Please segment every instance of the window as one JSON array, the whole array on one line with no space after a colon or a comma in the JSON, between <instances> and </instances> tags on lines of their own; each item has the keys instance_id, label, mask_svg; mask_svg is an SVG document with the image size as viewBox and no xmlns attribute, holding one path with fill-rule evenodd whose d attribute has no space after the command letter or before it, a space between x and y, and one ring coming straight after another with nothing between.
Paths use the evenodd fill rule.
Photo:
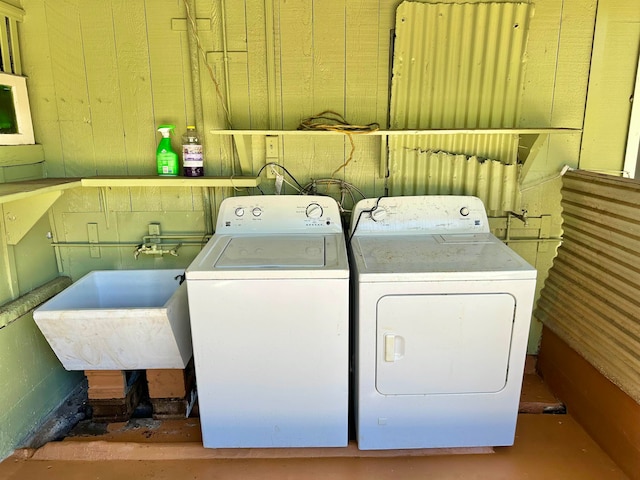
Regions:
<instances>
[{"instance_id":1,"label":"window","mask_svg":"<svg viewBox=\"0 0 640 480\"><path fill-rule=\"evenodd\" d=\"M34 144L34 136L26 85L26 78L21 76L0 73L0 145L15 145Z\"/></svg>"}]
</instances>

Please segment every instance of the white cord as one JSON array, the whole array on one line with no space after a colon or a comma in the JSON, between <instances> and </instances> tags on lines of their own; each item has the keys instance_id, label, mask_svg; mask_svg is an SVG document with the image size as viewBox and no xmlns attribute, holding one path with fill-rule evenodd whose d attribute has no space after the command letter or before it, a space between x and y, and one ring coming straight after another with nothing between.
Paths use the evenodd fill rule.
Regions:
<instances>
[{"instance_id":1,"label":"white cord","mask_svg":"<svg viewBox=\"0 0 640 480\"><path fill-rule=\"evenodd\" d=\"M630 172L623 170L608 170L588 169L584 169L584 171L587 171L596 173L611 174L609 175L621 174L625 178L631 178Z\"/></svg>"},{"instance_id":2,"label":"white cord","mask_svg":"<svg viewBox=\"0 0 640 480\"><path fill-rule=\"evenodd\" d=\"M269 168L271 168L272 173L277 176L282 176L283 180L284 183L292 188L299 193L301 193L301 191L297 186L292 183L288 181L278 172L276 170L274 165L269 165Z\"/></svg>"},{"instance_id":3,"label":"white cord","mask_svg":"<svg viewBox=\"0 0 640 480\"><path fill-rule=\"evenodd\" d=\"M525 188L521 188L519 192L524 192L530 190L539 186L557 179L565 175L566 171L573 171L574 169L567 165L564 165L559 173L553 176L533 183ZM618 174L622 174L623 177L627 178L631 178L630 173L624 170L609 170L587 169L579 169L588 172L600 173L613 175Z\"/></svg>"},{"instance_id":4,"label":"white cord","mask_svg":"<svg viewBox=\"0 0 640 480\"><path fill-rule=\"evenodd\" d=\"M539 186L555 180L562 177L567 171L574 170L570 166L564 165L558 174L554 175L555 176L545 178L530 185L525 188L521 188L519 192L524 192L530 190Z\"/></svg>"}]
</instances>

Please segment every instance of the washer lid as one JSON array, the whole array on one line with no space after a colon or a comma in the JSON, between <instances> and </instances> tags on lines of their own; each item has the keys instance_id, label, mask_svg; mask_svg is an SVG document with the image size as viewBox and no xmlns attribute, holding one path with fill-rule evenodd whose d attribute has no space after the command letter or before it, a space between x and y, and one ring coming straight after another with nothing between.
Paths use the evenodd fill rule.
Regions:
<instances>
[{"instance_id":1,"label":"washer lid","mask_svg":"<svg viewBox=\"0 0 640 480\"><path fill-rule=\"evenodd\" d=\"M261 237L236 237L231 239L222 253L214 264L215 268L273 268L296 267L325 267L325 246L324 237L307 235L298 237L273 235Z\"/></svg>"},{"instance_id":2,"label":"washer lid","mask_svg":"<svg viewBox=\"0 0 640 480\"><path fill-rule=\"evenodd\" d=\"M185 271L187 280L230 279L270 279L293 278L305 279L328 278L349 278L349 269L344 235L340 233L327 235L318 234L264 235L214 235Z\"/></svg>"},{"instance_id":3,"label":"washer lid","mask_svg":"<svg viewBox=\"0 0 640 480\"><path fill-rule=\"evenodd\" d=\"M412 281L427 280L462 280L487 279L489 272L492 279L528 279L536 277L536 270L510 248L490 233L434 235L357 236L353 238L352 245L356 269L360 279L370 281L403 280Z\"/></svg>"}]
</instances>

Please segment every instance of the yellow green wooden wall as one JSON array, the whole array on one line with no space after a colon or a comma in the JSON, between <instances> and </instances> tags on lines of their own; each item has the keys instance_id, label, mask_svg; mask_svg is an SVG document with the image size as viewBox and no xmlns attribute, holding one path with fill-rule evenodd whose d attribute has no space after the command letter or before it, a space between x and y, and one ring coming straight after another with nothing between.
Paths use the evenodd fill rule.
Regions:
<instances>
[{"instance_id":1,"label":"yellow green wooden wall","mask_svg":"<svg viewBox=\"0 0 640 480\"><path fill-rule=\"evenodd\" d=\"M593 46L592 67L585 120L583 141L580 153L580 168L602 171L616 175L623 168L620 159L624 159L630 116L630 107L633 100L634 88L640 48L640 2L632 1L598 0L598 14ZM629 172L632 178L635 172Z\"/></svg>"},{"instance_id":2,"label":"yellow green wooden wall","mask_svg":"<svg viewBox=\"0 0 640 480\"><path fill-rule=\"evenodd\" d=\"M43 144L48 176L125 175L154 174L158 123L175 123L178 134L202 112L202 132L218 129L295 129L302 119L328 109L338 111L354 124L376 122L385 128L389 113L391 39L399 0L248 0L241 2L215 0L107 1L96 5L74 0L23 0L26 16L22 26L24 64L29 83L37 140ZM524 62L526 67L519 99L517 126L524 128L557 127L582 129L586 110L587 88L597 6L595 0L540 0L532 4ZM87 223L96 223L99 241L133 243L147 233L147 223L160 222L163 233L210 232L209 205L213 212L221 197L246 192L217 190L206 197L200 189L181 188L72 190L54 205L50 219L56 242L87 242ZM556 237L561 234L558 181L547 182L565 165L578 166L583 137L580 133L548 136L527 171L520 207L549 227L543 236ZM349 155L349 142L343 137L280 136L278 159L302 182L331 175ZM92 258L86 249L60 249L59 267L74 278L95 268L186 266L197 250L185 248L178 259L134 258L129 249L101 249L100 258ZM241 165L230 137L205 133L206 175L255 174L264 163L264 137L254 137L249 146L252 164ZM336 176L353 183L370 196L384 194L385 182L380 173L380 147L378 139L358 137L353 161ZM539 270L541 285L556 251L553 243L512 244ZM202 51L189 55L186 6L191 4ZM535 226L520 229L519 235L529 238L542 235ZM495 221L496 234L504 233L506 218ZM199 91L194 93L192 73L197 65ZM534 325L530 349L537 347L537 329ZM601 2L600 8L616 9L611 2ZM617 167L620 159L600 159ZM226 120L225 108L229 109L230 126ZM452 39L442 38L443 47ZM452 35L468 35L463 30ZM268 183L264 191L274 191Z\"/></svg>"},{"instance_id":3,"label":"yellow green wooden wall","mask_svg":"<svg viewBox=\"0 0 640 480\"><path fill-rule=\"evenodd\" d=\"M175 123L178 134L202 112L202 132L232 127L236 129L295 129L301 120L327 109L338 111L352 124L378 123L385 129L389 114L391 40L399 0L247 0L243 2L204 0L104 1L97 5L75 0L23 0L26 16L22 26L24 64L29 84L37 141L43 144L48 176L127 175L154 174L158 123ZM518 127L581 127L584 116L591 47L596 10L595 0L542 0L533 4L525 56L526 76L522 80ZM246 192L217 190L206 197L199 188L119 188L102 190L85 188L69 191L54 205L51 215L51 229L56 242L88 242L88 224L96 224L98 241L134 243L147 233L148 223L161 223L163 233L198 232L211 233L206 210L215 208L221 197ZM330 176L346 159L350 150L347 138L280 136L278 160L302 182ZM134 258L131 249L101 248L99 257L92 257L87 248L59 248L59 269L74 278L96 268L135 268L187 266L198 247L184 248L177 258ZM240 165L230 137L205 134L206 175L255 174L264 164L264 137L254 137L250 145L251 165ZM385 183L380 167L380 140L358 136L353 160L335 175L358 186L368 197L385 193ZM555 175L565 163L577 167L581 138L579 134L549 137L523 180L527 186ZM561 235L557 181L526 190L520 204L534 218L551 225L543 235L554 237ZM539 269L542 282L556 250L554 244L532 242L512 245ZM191 3L202 51L196 53L199 91L193 92L194 55L189 53L186 5ZM521 237L541 236L534 220L530 229L520 228ZM505 234L506 219L502 211L495 223L496 233ZM415 175L412 171L394 170L395 175ZM538 347L535 327L530 348ZM223 105L229 108L231 126L227 122ZM274 188L266 182L266 193ZM463 29L453 35L467 35ZM217 95L214 78L222 96Z\"/></svg>"},{"instance_id":4,"label":"yellow green wooden wall","mask_svg":"<svg viewBox=\"0 0 640 480\"><path fill-rule=\"evenodd\" d=\"M206 175L256 174L264 163L265 145L261 135L244 145L250 153L249 164L241 162L231 138L207 133L213 129L294 129L302 119L328 109L342 113L351 124L379 123L384 129L389 116L390 64L395 13L401 0L187 0L107 0L96 2L77 0L4 0L25 10L20 32L23 70L27 76L36 140L42 147L42 157L26 163L35 165L43 161L49 177L108 175L153 175L158 124L175 123L178 136L187 124L202 120L199 129L205 133ZM496 212L491 224L497 235L528 238L561 236L560 181L555 177L563 165L614 170L621 169L624 138L620 131L629 113L629 103L620 100L633 81L638 58L640 3L609 0L526 0L534 12L529 22L517 126L523 128L585 128L585 134L551 135L535 148L538 152L522 179L521 208L528 209L529 225L507 220L505 212ZM0 282L0 295L5 302L61 273L76 278L93 269L186 267L197 252L198 246L182 248L178 257L134 259L132 248L59 248L57 257L46 236L49 231L56 242L87 242L92 235L102 242L136 242L148 233L148 223L160 223L163 233L210 233L216 206L224 196L251 193L240 189L154 188L80 188L68 190L18 246L0 245L4 271L11 274ZM278 159L302 182L329 176L348 158L350 147L346 137L278 137ZM353 161L335 176L355 184L371 197L385 192L379 139L357 136ZM557 242L519 241L510 245L538 268L540 288L552 263ZM190 52L185 4L191 4L202 52ZM2 331L0 341L18 343L25 333ZM528 349L536 352L540 327L534 322ZM38 370L25 381L29 392L46 374ZM19 357L16 350L0 351L3 361ZM607 132L607 150L600 149L601 127ZM263 179L265 193L274 192L270 180ZM0 398L2 411L14 400ZM232 125L227 122L223 106L227 104ZM403 166L397 175L415 175ZM18 159L0 165L11 168ZM211 77L218 81L221 99ZM11 380L26 374L20 369Z\"/></svg>"}]
</instances>

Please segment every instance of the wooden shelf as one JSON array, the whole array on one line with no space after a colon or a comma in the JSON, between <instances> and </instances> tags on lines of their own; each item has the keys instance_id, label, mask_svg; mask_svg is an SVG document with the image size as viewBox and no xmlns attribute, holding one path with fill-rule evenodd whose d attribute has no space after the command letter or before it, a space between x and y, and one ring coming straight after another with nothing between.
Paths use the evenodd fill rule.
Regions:
<instances>
[{"instance_id":1,"label":"wooden shelf","mask_svg":"<svg viewBox=\"0 0 640 480\"><path fill-rule=\"evenodd\" d=\"M403 130L378 130L370 132L351 132L355 135L385 136L418 135L495 135L499 134L526 135L555 134L574 134L581 133L582 129L564 128L496 128L494 129L425 129ZM212 134L217 135L253 135L276 136L325 135L345 135L345 133L336 131L316 130L214 130L208 131Z\"/></svg>"},{"instance_id":2,"label":"wooden shelf","mask_svg":"<svg viewBox=\"0 0 640 480\"><path fill-rule=\"evenodd\" d=\"M213 187L235 187L239 188L254 187L260 185L260 178L243 176L233 177L171 177L149 176L136 177L120 176L114 177L89 177L80 179L82 187Z\"/></svg>"},{"instance_id":3,"label":"wooden shelf","mask_svg":"<svg viewBox=\"0 0 640 480\"><path fill-rule=\"evenodd\" d=\"M163 177L153 176L131 177L124 176L108 177L69 178L52 178L6 183L0 184L0 203L4 206L5 221L5 232L7 244L16 245L33 226L51 207L55 203L65 190L78 187L95 187L99 188L116 187L179 187L214 188L225 187L234 188L256 187L260 182L260 177ZM101 195L101 202L108 222L106 199L106 195Z\"/></svg>"},{"instance_id":4,"label":"wooden shelf","mask_svg":"<svg viewBox=\"0 0 640 480\"><path fill-rule=\"evenodd\" d=\"M15 182L0 184L0 204L7 203L53 192L61 192L67 189L79 187L205 187L220 187L239 188L254 187L260 184L260 177L168 177L150 176L132 177L122 176L108 177L67 178L52 178Z\"/></svg>"},{"instance_id":5,"label":"wooden shelf","mask_svg":"<svg viewBox=\"0 0 640 480\"><path fill-rule=\"evenodd\" d=\"M6 203L24 199L38 195L54 192L59 192L64 190L81 186L81 179L75 178L49 178L44 179L14 182L0 184L0 203Z\"/></svg>"},{"instance_id":6,"label":"wooden shelf","mask_svg":"<svg viewBox=\"0 0 640 480\"><path fill-rule=\"evenodd\" d=\"M311 136L334 136L338 135L369 136L378 137L380 142L380 162L378 174L380 178L385 178L388 173L388 160L387 156L389 137L438 135L436 136L469 135L512 135L526 138L526 144L530 147L527 155L522 161L524 166L522 175L523 179L531 167L533 160L548 137L557 134L581 134L583 129L567 128L481 128L475 129L463 128L461 129L422 129L382 130L358 132L359 131L348 132L324 130L208 130L211 135L227 135L232 137L236 148L241 169L249 172L254 162L252 144L254 137L266 137Z\"/></svg>"}]
</instances>

